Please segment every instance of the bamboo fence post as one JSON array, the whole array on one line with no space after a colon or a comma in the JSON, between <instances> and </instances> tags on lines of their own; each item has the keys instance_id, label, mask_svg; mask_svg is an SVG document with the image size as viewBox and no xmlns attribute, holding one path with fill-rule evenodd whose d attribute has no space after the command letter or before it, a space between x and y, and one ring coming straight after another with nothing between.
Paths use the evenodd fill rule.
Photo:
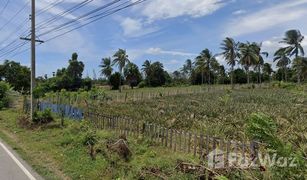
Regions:
<instances>
[{"instance_id":1,"label":"bamboo fence post","mask_svg":"<svg viewBox=\"0 0 307 180\"><path fill-rule=\"evenodd\" d=\"M174 130L173 137L174 135L173 140L174 151L176 152L177 144L177 130Z\"/></svg>"},{"instance_id":2,"label":"bamboo fence post","mask_svg":"<svg viewBox=\"0 0 307 180\"><path fill-rule=\"evenodd\" d=\"M172 149L172 144L173 146L172 142L173 144L173 131L174 130L170 129L170 149Z\"/></svg>"},{"instance_id":3,"label":"bamboo fence post","mask_svg":"<svg viewBox=\"0 0 307 180\"><path fill-rule=\"evenodd\" d=\"M194 134L194 158L196 156L197 144L197 136L198 135Z\"/></svg>"},{"instance_id":4,"label":"bamboo fence post","mask_svg":"<svg viewBox=\"0 0 307 180\"><path fill-rule=\"evenodd\" d=\"M180 132L181 131L178 132L179 138L179 145L178 150L181 151L182 151L182 144L181 139L182 141L181 137L182 139L182 131Z\"/></svg>"},{"instance_id":5,"label":"bamboo fence post","mask_svg":"<svg viewBox=\"0 0 307 180\"><path fill-rule=\"evenodd\" d=\"M165 147L168 147L168 128L166 128L165 131L166 134L165 139Z\"/></svg>"},{"instance_id":6,"label":"bamboo fence post","mask_svg":"<svg viewBox=\"0 0 307 180\"><path fill-rule=\"evenodd\" d=\"M191 133L189 131L188 135L189 133L188 138L188 153L192 152L191 151Z\"/></svg>"},{"instance_id":7,"label":"bamboo fence post","mask_svg":"<svg viewBox=\"0 0 307 180\"><path fill-rule=\"evenodd\" d=\"M200 159L202 163L203 161L203 134L200 134L199 145L200 150L199 148L200 152L199 153L200 155Z\"/></svg>"}]
</instances>

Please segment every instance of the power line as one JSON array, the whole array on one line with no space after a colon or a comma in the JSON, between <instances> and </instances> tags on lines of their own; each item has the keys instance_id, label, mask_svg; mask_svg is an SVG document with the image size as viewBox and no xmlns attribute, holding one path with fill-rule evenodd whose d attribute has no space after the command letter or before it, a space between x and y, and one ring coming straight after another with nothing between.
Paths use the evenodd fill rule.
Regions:
<instances>
[{"instance_id":1,"label":"power line","mask_svg":"<svg viewBox=\"0 0 307 180\"><path fill-rule=\"evenodd\" d=\"M43 22L39 24L40 26L38 27L42 27L42 25L47 24L49 24L59 19L59 17L62 17L62 15L73 12L78 9L93 1L94 0L86 0L61 13L57 15L57 17L52 18L47 21L48 22ZM4 44L13 34L17 33L22 30L23 27L27 24L29 20L28 19L24 21L23 21L16 29L5 38L4 39L0 44ZM41 10L40 10L38 15L37 16L41 15L44 12L50 9L51 8L56 6L65 1L63 0L59 0L47 6ZM17 38L0 50L0 52L1 52L9 47L10 47L19 40L19 37ZM21 33L20 36L24 36L27 34L25 33L30 33L30 31L28 28L27 30Z\"/></svg>"},{"instance_id":2,"label":"power line","mask_svg":"<svg viewBox=\"0 0 307 180\"><path fill-rule=\"evenodd\" d=\"M10 23L13 21L11 20L14 20L24 9L28 6L29 2L28 2L23 5L25 6L21 6L23 7L13 15L2 27L1 25L0 31L6 26Z\"/></svg>"},{"instance_id":3,"label":"power line","mask_svg":"<svg viewBox=\"0 0 307 180\"><path fill-rule=\"evenodd\" d=\"M57 6L65 1L66 0L58 0L50 4L44 8L40 10L36 13L36 16L38 16L51 9L56 6Z\"/></svg>"},{"instance_id":4,"label":"power line","mask_svg":"<svg viewBox=\"0 0 307 180\"><path fill-rule=\"evenodd\" d=\"M0 16L4 13L10 1L11 0L7 0L5 4L0 13Z\"/></svg>"},{"instance_id":5,"label":"power line","mask_svg":"<svg viewBox=\"0 0 307 180\"><path fill-rule=\"evenodd\" d=\"M62 12L47 20L37 24L37 29L43 29L48 27L48 25L49 25L55 22L61 18L69 13L71 13L83 7L93 1L94 0L84 0L83 2L79 3L78 4L74 6L69 9ZM46 24L47 26L45 26Z\"/></svg>"},{"instance_id":6,"label":"power line","mask_svg":"<svg viewBox=\"0 0 307 180\"><path fill-rule=\"evenodd\" d=\"M60 37L73 31L79 29L83 27L99 20L106 17L111 15L122 10L130 7L144 2L148 0L138 0L134 2L130 1L127 1L110 9L103 12L87 18L86 20L88 20L92 19L92 20L85 23L74 28L57 35L50 38L45 41L46 42L48 42ZM26 43L24 44L20 44L17 46L13 48L12 48L4 54L0 56L1 57L5 55L10 54L19 49L26 44ZM31 48L27 48L15 53L13 56L23 53L29 50ZM46 35L50 33L53 33L48 31L48 33L45 32L44 35ZM126 5L125 4L130 3L128 2L132 2L130 4ZM41 44L36 45L37 46ZM124 4L125 6L123 6ZM89 14L88 12L87 14ZM122 6L124 7L121 7Z\"/></svg>"},{"instance_id":7,"label":"power line","mask_svg":"<svg viewBox=\"0 0 307 180\"><path fill-rule=\"evenodd\" d=\"M38 36L42 36L52 32L59 29L62 29L66 26L79 21L80 20L92 14L100 11L122 0L115 0L107 4L93 10L77 18L62 24L43 33Z\"/></svg>"},{"instance_id":8,"label":"power line","mask_svg":"<svg viewBox=\"0 0 307 180\"><path fill-rule=\"evenodd\" d=\"M45 42L47 42L62 36L75 30L79 29L83 27L99 20L106 17L111 15L117 12L130 7L144 2L148 0L138 0L130 4L120 8L114 10L110 12L107 12L101 13L97 15L90 17L93 18L97 18L95 19L94 19L86 23L72 29L60 34L46 40Z\"/></svg>"}]
</instances>

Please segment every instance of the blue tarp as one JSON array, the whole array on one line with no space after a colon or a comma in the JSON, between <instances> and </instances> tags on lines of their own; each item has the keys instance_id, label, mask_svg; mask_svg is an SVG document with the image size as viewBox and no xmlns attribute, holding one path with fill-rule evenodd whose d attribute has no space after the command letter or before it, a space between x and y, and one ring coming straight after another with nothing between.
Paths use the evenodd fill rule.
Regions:
<instances>
[{"instance_id":1,"label":"blue tarp","mask_svg":"<svg viewBox=\"0 0 307 180\"><path fill-rule=\"evenodd\" d=\"M44 110L49 108L52 112L57 114L62 115L63 113L64 117L65 117L77 120L82 120L83 118L83 110L69 105L61 104L54 104L46 102L40 102L39 105L39 109L40 111L44 111Z\"/></svg>"}]
</instances>

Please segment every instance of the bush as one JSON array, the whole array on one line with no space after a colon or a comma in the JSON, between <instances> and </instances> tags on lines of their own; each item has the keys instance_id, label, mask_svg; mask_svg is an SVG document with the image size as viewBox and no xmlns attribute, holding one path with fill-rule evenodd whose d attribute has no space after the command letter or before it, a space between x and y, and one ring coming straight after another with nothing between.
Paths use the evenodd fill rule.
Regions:
<instances>
[{"instance_id":1,"label":"bush","mask_svg":"<svg viewBox=\"0 0 307 180\"><path fill-rule=\"evenodd\" d=\"M138 86L140 88L144 88L146 86L146 82L145 81L141 81Z\"/></svg>"},{"instance_id":2,"label":"bush","mask_svg":"<svg viewBox=\"0 0 307 180\"><path fill-rule=\"evenodd\" d=\"M10 88L9 84L1 81L0 84L0 110L5 107L8 107L9 103L8 92Z\"/></svg>"},{"instance_id":3,"label":"bush","mask_svg":"<svg viewBox=\"0 0 307 180\"><path fill-rule=\"evenodd\" d=\"M50 109L45 109L47 110L41 111L43 112L39 111L34 112L33 117L33 122L36 124L47 124L53 121L54 119L53 117Z\"/></svg>"},{"instance_id":4,"label":"bush","mask_svg":"<svg viewBox=\"0 0 307 180\"><path fill-rule=\"evenodd\" d=\"M117 72L115 73L110 76L110 80L108 81L110 81L110 85L111 85L113 90L118 90L119 88L119 82L121 77L121 85L123 85L124 79L121 75L121 74Z\"/></svg>"}]
</instances>

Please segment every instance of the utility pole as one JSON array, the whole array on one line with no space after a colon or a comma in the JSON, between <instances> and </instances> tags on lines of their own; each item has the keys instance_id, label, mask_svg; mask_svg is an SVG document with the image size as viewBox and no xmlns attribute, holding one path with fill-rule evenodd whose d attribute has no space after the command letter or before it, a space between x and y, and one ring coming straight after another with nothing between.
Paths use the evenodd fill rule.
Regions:
<instances>
[{"instance_id":1,"label":"utility pole","mask_svg":"<svg viewBox=\"0 0 307 180\"><path fill-rule=\"evenodd\" d=\"M35 27L36 23L35 22L35 0L32 0L31 17L31 113L31 120L33 120L33 114L35 110L35 104L34 100L33 91L35 87L36 67L35 67L36 53L35 49L36 41L35 43L36 38Z\"/></svg>"},{"instance_id":2,"label":"utility pole","mask_svg":"<svg viewBox=\"0 0 307 180\"><path fill-rule=\"evenodd\" d=\"M36 32L35 25L36 25L35 20L35 0L31 0L31 13L30 17L31 21L31 38L21 37L20 39L22 40L31 41L31 86L30 90L31 96L31 109L30 113L32 121L33 120L33 116L35 109L35 100L33 95L33 91L35 87L36 67L36 51L35 46L36 48L36 42L44 43L40 40L36 40L36 35L35 30Z\"/></svg>"}]
</instances>

